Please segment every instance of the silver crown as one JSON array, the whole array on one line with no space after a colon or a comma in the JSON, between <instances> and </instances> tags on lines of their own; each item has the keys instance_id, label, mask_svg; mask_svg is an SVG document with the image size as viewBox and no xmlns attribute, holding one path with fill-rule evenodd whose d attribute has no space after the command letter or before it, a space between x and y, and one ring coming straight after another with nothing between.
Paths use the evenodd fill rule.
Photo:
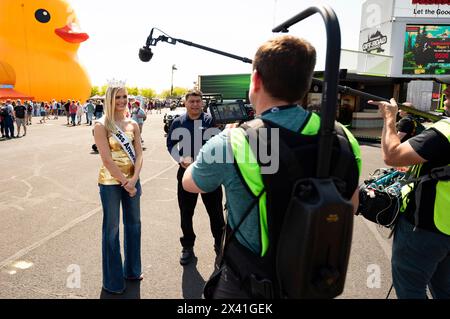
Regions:
<instances>
[{"instance_id":1,"label":"silver crown","mask_svg":"<svg viewBox=\"0 0 450 319\"><path fill-rule=\"evenodd\" d=\"M126 85L126 81L120 80L118 80L114 78L113 78L109 80L107 80L108 87L125 87Z\"/></svg>"}]
</instances>

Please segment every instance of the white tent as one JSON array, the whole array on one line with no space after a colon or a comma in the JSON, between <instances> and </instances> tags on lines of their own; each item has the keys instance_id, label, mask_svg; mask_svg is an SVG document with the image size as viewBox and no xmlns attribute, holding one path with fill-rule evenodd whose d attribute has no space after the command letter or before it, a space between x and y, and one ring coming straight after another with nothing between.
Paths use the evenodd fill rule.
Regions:
<instances>
[{"instance_id":1,"label":"white tent","mask_svg":"<svg viewBox=\"0 0 450 319\"><path fill-rule=\"evenodd\" d=\"M105 96L102 96L96 95L89 98L92 100L104 100L105 98Z\"/></svg>"}]
</instances>

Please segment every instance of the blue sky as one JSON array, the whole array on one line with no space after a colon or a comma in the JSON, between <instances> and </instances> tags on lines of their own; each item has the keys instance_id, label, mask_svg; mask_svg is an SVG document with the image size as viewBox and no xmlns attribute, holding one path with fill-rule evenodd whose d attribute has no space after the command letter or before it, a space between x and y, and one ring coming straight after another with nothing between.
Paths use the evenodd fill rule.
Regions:
<instances>
[{"instance_id":1,"label":"blue sky","mask_svg":"<svg viewBox=\"0 0 450 319\"><path fill-rule=\"evenodd\" d=\"M186 40L241 56L252 58L259 45L274 36L270 29L305 9L321 2L304 0L167 0L89 0L68 0L76 12L83 30L90 35L90 39L82 44L78 53L81 63L86 67L94 85L104 85L109 78L126 79L128 86L150 87L159 92L170 88L171 78L171 67L174 63L178 70L174 72L174 86L191 87L199 75L214 74L251 73L251 65L181 44L171 45L163 42L152 48L154 55L150 63L143 63L138 58L138 49L143 46L152 27L157 27L173 37ZM358 46L362 0L330 0L322 2L331 6L336 12L341 26L342 48L356 50ZM290 28L290 34L305 38L315 46L318 52L318 64L316 69L323 69L326 40L324 25L320 17L316 15Z\"/></svg>"}]
</instances>

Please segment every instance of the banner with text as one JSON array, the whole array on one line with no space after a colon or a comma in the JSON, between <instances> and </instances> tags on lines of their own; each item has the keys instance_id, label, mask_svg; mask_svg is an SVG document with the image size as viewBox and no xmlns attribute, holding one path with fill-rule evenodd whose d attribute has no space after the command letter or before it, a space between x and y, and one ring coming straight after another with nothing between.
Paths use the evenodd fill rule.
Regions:
<instances>
[{"instance_id":1,"label":"banner with text","mask_svg":"<svg viewBox=\"0 0 450 319\"><path fill-rule=\"evenodd\" d=\"M425 18L429 17L434 18L450 18L450 0L396 0L394 6L394 17L408 17Z\"/></svg>"}]
</instances>

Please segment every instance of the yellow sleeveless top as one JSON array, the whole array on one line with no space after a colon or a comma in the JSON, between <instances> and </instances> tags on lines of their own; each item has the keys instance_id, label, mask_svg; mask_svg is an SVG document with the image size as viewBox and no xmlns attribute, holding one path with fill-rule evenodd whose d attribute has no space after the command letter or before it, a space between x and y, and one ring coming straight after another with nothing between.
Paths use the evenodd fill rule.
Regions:
<instances>
[{"instance_id":1,"label":"yellow sleeveless top","mask_svg":"<svg viewBox=\"0 0 450 319\"><path fill-rule=\"evenodd\" d=\"M123 149L120 143L111 135L108 139L109 144L112 158L113 160L123 173L128 179L133 177L134 173L134 164ZM118 180L113 177L105 166L102 166L99 173L98 183L102 185L119 185L121 184ZM124 132L132 143L134 140L134 132Z\"/></svg>"}]
</instances>

